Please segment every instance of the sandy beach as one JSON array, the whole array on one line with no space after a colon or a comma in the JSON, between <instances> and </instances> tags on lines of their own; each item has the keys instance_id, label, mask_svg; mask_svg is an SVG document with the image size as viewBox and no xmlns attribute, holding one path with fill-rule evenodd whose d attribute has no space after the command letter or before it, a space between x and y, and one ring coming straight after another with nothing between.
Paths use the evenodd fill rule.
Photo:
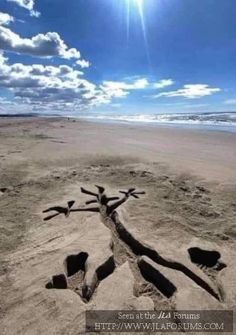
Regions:
<instances>
[{"instance_id":1,"label":"sandy beach","mask_svg":"<svg viewBox=\"0 0 236 335\"><path fill-rule=\"evenodd\" d=\"M83 334L85 325L84 312L88 310L149 310L172 309L176 310L193 309L236 309L236 250L235 246L236 228L236 135L232 133L165 127L96 123L64 118L0 118L0 155L1 159L0 192L0 330L1 335L66 334ZM102 213L85 212L69 213L68 209L49 221L43 221L49 213L42 212L53 206L66 207L68 201L76 201L71 208L83 207L90 197L80 192L82 187L96 193L96 184L103 186L109 196L128 196L123 205L117 208L118 217ZM118 192L130 188L146 192L137 196ZM123 224L126 238L118 231L119 221ZM100 201L99 195L95 203Z\"/></svg>"}]
</instances>

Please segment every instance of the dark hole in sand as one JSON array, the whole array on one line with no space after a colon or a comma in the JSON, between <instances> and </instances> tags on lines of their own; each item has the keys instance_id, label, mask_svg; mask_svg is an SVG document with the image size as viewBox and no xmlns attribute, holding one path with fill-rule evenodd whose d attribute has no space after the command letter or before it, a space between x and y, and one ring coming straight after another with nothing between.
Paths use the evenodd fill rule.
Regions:
<instances>
[{"instance_id":1,"label":"dark hole in sand","mask_svg":"<svg viewBox=\"0 0 236 335\"><path fill-rule=\"evenodd\" d=\"M49 281L45 286L45 288L50 289L54 288L53 287L53 285L51 281Z\"/></svg>"},{"instance_id":2,"label":"dark hole in sand","mask_svg":"<svg viewBox=\"0 0 236 335\"><path fill-rule=\"evenodd\" d=\"M115 266L114 256L111 256L101 265L96 269L97 282L95 286L95 287L99 285L99 282L103 280L113 273L115 269L116 265ZM94 290L90 290L92 289L86 285L82 289L82 295L85 300L85 301L89 302L94 292Z\"/></svg>"},{"instance_id":3,"label":"dark hole in sand","mask_svg":"<svg viewBox=\"0 0 236 335\"><path fill-rule=\"evenodd\" d=\"M166 267L180 271L190 278L198 285L204 289L218 300L219 300L219 296L210 285L184 265L178 262L169 261L165 259L161 256L153 249L141 243L137 240L129 233L121 222L117 218L115 211L112 216L116 226L116 230L121 240L122 240L129 246L132 251L136 256L140 256L144 255L148 257L156 263ZM226 265L222 263L222 266L225 267Z\"/></svg>"},{"instance_id":4,"label":"dark hole in sand","mask_svg":"<svg viewBox=\"0 0 236 335\"><path fill-rule=\"evenodd\" d=\"M75 255L71 255L67 257L65 262L66 264L67 275L68 277L72 276L80 270L85 271L85 267L88 256L89 256L88 253L84 252L80 252L79 254Z\"/></svg>"},{"instance_id":5,"label":"dark hole in sand","mask_svg":"<svg viewBox=\"0 0 236 335\"><path fill-rule=\"evenodd\" d=\"M114 256L111 256L107 261L97 268L96 273L97 273L97 277L99 281L103 280L107 277L114 272L115 268Z\"/></svg>"},{"instance_id":6,"label":"dark hole in sand","mask_svg":"<svg viewBox=\"0 0 236 335\"><path fill-rule=\"evenodd\" d=\"M218 251L213 251L205 250L197 247L193 247L188 249L191 261L196 264L208 267L215 267L215 269L219 271L225 267L226 267L226 264L219 262L221 255Z\"/></svg>"},{"instance_id":7,"label":"dark hole in sand","mask_svg":"<svg viewBox=\"0 0 236 335\"><path fill-rule=\"evenodd\" d=\"M141 273L145 280L154 284L157 289L164 295L168 298L170 298L175 293L177 289L174 284L156 269L149 264L145 261L141 259L138 263L139 268Z\"/></svg>"},{"instance_id":8,"label":"dark hole in sand","mask_svg":"<svg viewBox=\"0 0 236 335\"><path fill-rule=\"evenodd\" d=\"M63 274L58 274L60 275L56 275L52 277L52 281L49 282L44 286L48 289L67 289L67 280L65 275Z\"/></svg>"}]
</instances>

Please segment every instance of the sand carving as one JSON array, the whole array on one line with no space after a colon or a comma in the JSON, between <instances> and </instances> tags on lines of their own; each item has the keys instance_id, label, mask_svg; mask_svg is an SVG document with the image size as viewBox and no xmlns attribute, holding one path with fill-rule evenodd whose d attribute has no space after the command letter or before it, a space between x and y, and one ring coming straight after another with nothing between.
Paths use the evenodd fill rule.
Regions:
<instances>
[{"instance_id":1,"label":"sand carving","mask_svg":"<svg viewBox=\"0 0 236 335\"><path fill-rule=\"evenodd\" d=\"M168 298L172 297L178 289L167 276L160 272L160 268L155 267L155 264L159 266L167 268L180 272L186 276L212 296L219 301L223 301L222 292L211 280L206 280L206 276L202 276L192 270L183 264L163 257L154 249L138 240L128 231L120 220L119 215L116 209L131 198L139 199L140 195L144 195L145 191L138 191L134 188L131 188L126 191L119 191L123 196L108 197L105 192L105 188L101 186L96 185L98 192L96 193L81 187L81 192L93 198L85 202L85 207L74 208L75 201L69 201L66 207L55 206L47 209L42 212L47 213L54 212L43 219L47 221L61 214L67 217L74 212L90 212L99 213L103 224L111 230L111 241L110 246L113 253L104 263L99 265L93 273L89 272L87 266L89 255L85 250L77 254L68 256L65 261L66 274L61 274L53 276L51 281L46 284L46 288L50 289L54 288L59 289L71 288L68 281L76 275L76 285L73 286L73 290L80 295L84 302L88 302L92 297L100 282L113 273L117 265L116 263L115 250L122 249L128 261L131 259L136 265L136 269L141 275L144 280L154 285L158 291ZM198 265L202 269L211 268L215 271L219 271L227 265L220 262L220 253L217 251L208 251L195 247L188 249L189 256L193 264Z\"/></svg>"}]
</instances>

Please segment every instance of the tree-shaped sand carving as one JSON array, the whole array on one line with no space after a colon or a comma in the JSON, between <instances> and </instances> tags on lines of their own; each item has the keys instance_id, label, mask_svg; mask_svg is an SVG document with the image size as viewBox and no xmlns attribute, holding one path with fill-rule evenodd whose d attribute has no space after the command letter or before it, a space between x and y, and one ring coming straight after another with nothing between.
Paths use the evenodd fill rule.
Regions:
<instances>
[{"instance_id":1,"label":"tree-shaped sand carving","mask_svg":"<svg viewBox=\"0 0 236 335\"><path fill-rule=\"evenodd\" d=\"M221 295L215 287L213 288L204 278L194 272L183 264L163 257L154 249L146 245L138 240L128 231L120 220L117 208L131 198L139 199L140 195L144 195L145 191L138 191L134 188L131 188L126 191L119 191L122 196L108 197L105 192L105 188L101 186L96 185L98 192L96 193L81 187L81 192L93 198L85 202L85 206L74 208L75 201L69 201L66 207L57 206L48 208L44 213L55 212L44 218L47 221L61 214L67 217L72 213L77 212L89 212L100 213L101 221L110 229L112 238L111 247L118 243L122 246L127 247L136 263L142 277L156 286L157 289L168 298L172 296L177 289L168 278L163 275L156 269L152 266L152 262L165 267L176 270L181 272L192 280L198 285L218 300L221 300ZM84 275L81 293L81 297L86 301L90 300L100 281L105 278L113 272L116 266L114 257L110 257L106 262L97 268L92 277L87 278L86 273ZM48 288L67 288L67 279L65 275L53 276L53 278L46 286ZM74 269L69 270L72 274L80 270L86 271L85 266L88 255L85 251L75 256L77 264ZM147 260L151 260L150 264Z\"/></svg>"}]
</instances>

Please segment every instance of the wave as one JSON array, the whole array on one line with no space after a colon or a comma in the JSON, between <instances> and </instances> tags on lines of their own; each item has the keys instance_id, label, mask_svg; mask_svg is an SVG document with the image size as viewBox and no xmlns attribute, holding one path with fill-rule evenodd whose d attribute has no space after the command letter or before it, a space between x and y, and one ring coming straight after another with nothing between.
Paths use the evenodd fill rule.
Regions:
<instances>
[{"instance_id":1,"label":"wave","mask_svg":"<svg viewBox=\"0 0 236 335\"><path fill-rule=\"evenodd\" d=\"M125 114L120 115L114 114L104 114L88 115L83 118L89 119L104 120L122 122L130 122L151 123L174 124L187 124L210 125L215 125L236 126L236 112L225 112L223 113L190 113L166 114L135 114L131 115Z\"/></svg>"}]
</instances>

